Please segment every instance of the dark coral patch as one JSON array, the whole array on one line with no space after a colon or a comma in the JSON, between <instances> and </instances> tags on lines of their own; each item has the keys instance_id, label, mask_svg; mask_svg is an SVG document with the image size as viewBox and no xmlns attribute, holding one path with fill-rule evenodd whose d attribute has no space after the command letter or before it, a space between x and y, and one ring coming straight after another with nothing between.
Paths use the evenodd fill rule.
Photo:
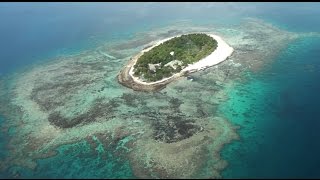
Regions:
<instances>
[{"instance_id":1,"label":"dark coral patch","mask_svg":"<svg viewBox=\"0 0 320 180\"><path fill-rule=\"evenodd\" d=\"M83 125L92 122L97 121L99 117L105 120L108 120L115 117L114 114L115 110L119 105L116 101L112 100L105 102L101 99L97 99L94 104L89 110L89 111L73 118L67 118L62 116L59 112L55 112L51 113L50 114L48 118L49 122L54 125L61 128L71 128L77 125Z\"/></svg>"},{"instance_id":2,"label":"dark coral patch","mask_svg":"<svg viewBox=\"0 0 320 180\"><path fill-rule=\"evenodd\" d=\"M189 119L185 119L187 118L183 115L167 115L164 119L160 119L156 120L153 122L154 130L153 139L168 143L172 143L176 142L189 138L201 130L201 127L193 123L196 121Z\"/></svg>"}]
</instances>

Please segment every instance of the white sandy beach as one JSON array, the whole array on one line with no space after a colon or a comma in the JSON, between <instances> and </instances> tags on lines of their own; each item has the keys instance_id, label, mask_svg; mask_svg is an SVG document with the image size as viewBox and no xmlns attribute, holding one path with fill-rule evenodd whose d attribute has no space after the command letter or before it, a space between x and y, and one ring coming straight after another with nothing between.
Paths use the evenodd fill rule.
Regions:
<instances>
[{"instance_id":1,"label":"white sandy beach","mask_svg":"<svg viewBox=\"0 0 320 180\"><path fill-rule=\"evenodd\" d=\"M205 69L212 66L216 65L225 60L233 53L234 49L227 44L221 37L213 34L207 34L216 40L218 45L216 49L211 54L197 62L193 64L190 64L179 72L175 74L170 77L157 81L148 83L148 82L141 81L139 78L134 76L133 68L137 60L140 56L136 57L134 65L130 68L129 74L133 79L136 83L147 85L151 85L163 82L169 79L179 76L185 72L194 72ZM175 37L179 37L182 35L180 35L168 38L159 41L155 44L152 46L148 48L143 50L142 53L146 52L166 41L167 41Z\"/></svg>"}]
</instances>

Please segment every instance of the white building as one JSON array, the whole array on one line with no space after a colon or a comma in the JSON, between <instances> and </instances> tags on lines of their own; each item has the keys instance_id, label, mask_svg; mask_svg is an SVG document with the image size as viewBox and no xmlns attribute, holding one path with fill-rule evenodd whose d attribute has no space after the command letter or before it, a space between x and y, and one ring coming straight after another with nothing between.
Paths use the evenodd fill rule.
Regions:
<instances>
[{"instance_id":1,"label":"white building","mask_svg":"<svg viewBox=\"0 0 320 180\"><path fill-rule=\"evenodd\" d=\"M155 72L157 71L155 70L159 67L161 67L161 63L157 63L159 64L148 64L149 70Z\"/></svg>"},{"instance_id":2,"label":"white building","mask_svg":"<svg viewBox=\"0 0 320 180\"><path fill-rule=\"evenodd\" d=\"M171 61L163 66L167 67L165 66L170 66L174 69L178 68L177 67L182 65L183 63L183 62L178 60L175 60Z\"/></svg>"}]
</instances>

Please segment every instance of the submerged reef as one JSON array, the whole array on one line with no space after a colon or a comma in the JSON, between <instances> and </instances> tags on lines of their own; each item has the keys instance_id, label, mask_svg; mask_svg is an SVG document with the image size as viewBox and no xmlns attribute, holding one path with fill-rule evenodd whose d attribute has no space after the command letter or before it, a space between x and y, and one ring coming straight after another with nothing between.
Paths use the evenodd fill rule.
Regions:
<instances>
[{"instance_id":1,"label":"submerged reef","mask_svg":"<svg viewBox=\"0 0 320 180\"><path fill-rule=\"evenodd\" d=\"M93 152L97 151L94 139L98 139L104 149L113 149L114 155L128 159L135 176L139 178L219 178L222 170L227 166L227 162L220 157L220 152L224 145L239 138L236 132L237 128L216 111L219 103L228 99L224 89L233 85L233 82L245 80L245 71L258 71L266 64L283 48L291 41L301 35L282 30L258 19L244 19L242 23L234 27L196 26L189 22L175 23L174 25L137 34L130 40L109 42L95 49L73 55L60 57L55 60L31 67L1 80L0 91L1 97L0 112L8 119L2 129L5 134L14 129L14 133L10 138L7 147L9 154L0 164L0 170L4 171L13 166L22 166L34 170L37 166L36 160L56 156L58 147L84 140L89 143ZM157 40L179 34L193 32L205 32L217 34L222 37L234 48L234 52L230 58L215 67L191 74L192 82L185 77L180 80L170 84L166 88L156 92L136 92L117 83L117 75L122 67L131 57Z\"/></svg>"}]
</instances>

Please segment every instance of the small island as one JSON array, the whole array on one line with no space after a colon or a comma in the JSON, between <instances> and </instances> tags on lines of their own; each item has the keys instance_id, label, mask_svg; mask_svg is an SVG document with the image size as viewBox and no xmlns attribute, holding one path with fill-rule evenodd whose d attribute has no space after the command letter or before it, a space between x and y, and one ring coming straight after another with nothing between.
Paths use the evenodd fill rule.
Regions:
<instances>
[{"instance_id":1,"label":"small island","mask_svg":"<svg viewBox=\"0 0 320 180\"><path fill-rule=\"evenodd\" d=\"M180 77L188 74L217 64L227 59L233 53L233 48L226 43L217 35L201 33L194 33L192 34L185 34L165 39L158 42L154 45L143 49L139 54L132 58L118 76L118 81L125 86L135 90L146 91L155 91L164 88L167 84Z\"/></svg>"}]
</instances>

